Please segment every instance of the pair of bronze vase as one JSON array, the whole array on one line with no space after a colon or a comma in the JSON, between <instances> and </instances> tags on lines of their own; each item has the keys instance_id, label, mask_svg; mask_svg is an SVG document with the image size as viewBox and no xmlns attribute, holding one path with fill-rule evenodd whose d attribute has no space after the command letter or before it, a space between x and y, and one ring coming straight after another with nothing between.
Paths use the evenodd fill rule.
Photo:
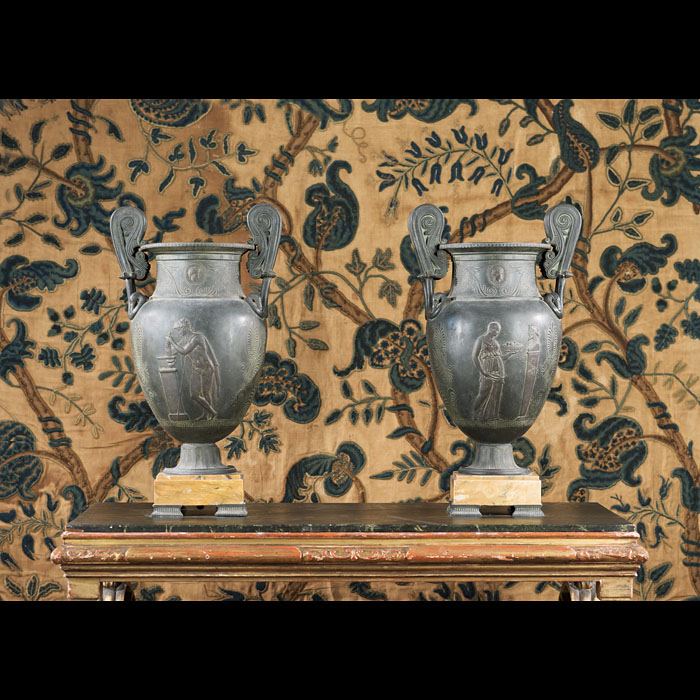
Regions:
<instances>
[{"instance_id":1,"label":"pair of bronze vase","mask_svg":"<svg viewBox=\"0 0 700 700\"><path fill-rule=\"evenodd\" d=\"M223 465L216 442L230 434L244 417L250 405L264 361L267 336L268 295L283 225L279 210L266 202L250 208L246 221L253 237L245 244L208 242L143 244L147 220L140 209L122 206L111 215L111 233L126 289L134 365L147 400L159 424L182 444L179 462L156 477L153 517L182 517L182 506L216 505L216 515L246 516L241 475L233 466ZM476 444L473 462L453 475L449 511L454 516L480 517L485 507L508 505L513 516L542 516L539 477L514 463L512 441L523 435L536 420L549 393L559 357L564 286L582 224L579 209L563 202L547 212L544 223L546 236L544 243L443 243L445 220L439 208L429 204L418 206L409 217L408 226L425 294L426 334L434 379L452 421ZM146 251L157 259L156 287L149 299L136 289L136 281L145 279L150 269ZM246 252L249 276L262 280L260 290L244 296L239 265ZM448 273L448 252L453 260L452 284L449 293L435 293L434 284ZM554 291L541 296L535 271L539 265L545 277L557 280Z\"/></svg>"}]
</instances>

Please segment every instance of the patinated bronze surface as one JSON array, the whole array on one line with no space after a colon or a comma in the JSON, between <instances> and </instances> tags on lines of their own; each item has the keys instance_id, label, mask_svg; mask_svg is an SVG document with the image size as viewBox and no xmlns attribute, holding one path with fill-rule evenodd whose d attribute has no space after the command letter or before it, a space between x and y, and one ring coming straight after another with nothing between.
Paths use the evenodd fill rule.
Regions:
<instances>
[{"instance_id":1,"label":"patinated bronze surface","mask_svg":"<svg viewBox=\"0 0 700 700\"><path fill-rule=\"evenodd\" d=\"M551 388L559 358L564 285L583 220L578 209L570 204L556 205L545 217L545 243L470 242L450 244L441 241L446 220L438 207L426 203L415 209L409 217L409 233L420 266L425 298L426 334L434 378L450 418L475 444L474 460L459 470L459 474L477 476L528 476L531 472L518 466L513 457L512 441L524 435L538 417ZM448 273L448 254L453 259L451 289L446 293L434 293L434 283ZM555 290L542 296L538 288L536 274L538 265L545 276L556 280ZM453 502L450 507L452 514L479 515L478 505L460 506ZM522 503L534 516L541 513L538 503Z\"/></svg>"},{"instance_id":2,"label":"patinated bronze surface","mask_svg":"<svg viewBox=\"0 0 700 700\"><path fill-rule=\"evenodd\" d=\"M161 472L166 476L194 475L199 476L235 474L236 468L222 463L216 442L230 434L247 413L264 360L267 335L266 323L268 294L281 233L281 216L275 207L261 202L250 209L247 222L253 237L245 244L207 242L142 244L146 228L146 217L136 207L121 207L114 212L110 220L112 238L126 284L134 366L148 403L161 426L182 444L178 464ZM135 289L135 282L145 278L149 269L146 253L153 255L158 263L155 292L148 298ZM240 262L246 252L250 277L263 280L260 290L245 296L240 281ZM242 503L220 503L218 515L245 515L246 505ZM156 504L153 515L181 515L179 506L168 499L168 505Z\"/></svg>"}]
</instances>

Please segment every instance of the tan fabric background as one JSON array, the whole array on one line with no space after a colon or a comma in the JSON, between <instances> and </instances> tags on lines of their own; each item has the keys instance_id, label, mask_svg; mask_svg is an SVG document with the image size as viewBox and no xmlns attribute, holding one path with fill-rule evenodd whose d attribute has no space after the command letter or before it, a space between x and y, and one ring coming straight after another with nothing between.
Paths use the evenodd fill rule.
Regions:
<instances>
[{"instance_id":1,"label":"tan fabric background","mask_svg":"<svg viewBox=\"0 0 700 700\"><path fill-rule=\"evenodd\" d=\"M542 241L544 209L567 198L582 207L585 234L567 292L563 351L553 393L517 453L541 475L544 501L591 500L621 513L638 524L651 557L634 588L637 599L684 600L700 595L699 471L692 447L698 436L697 354L700 349L700 264L696 242L700 201L696 100L107 100L0 100L0 378L0 596L4 600L65 598L62 574L47 558L67 521L94 500L151 500L153 475L176 457L177 444L149 420L149 412L132 371L122 282L107 230L109 213L124 202L142 207L149 219L148 239L244 241L244 213L258 199L273 201L284 212L285 238L277 261L268 342L267 380L241 429L219 445L244 474L246 492L253 501L445 501L448 474L470 455L469 440L446 421L425 360L423 298L407 236L407 217L414 207L427 201L444 207L452 239ZM557 598L556 585L358 584L291 585L258 583L224 590L216 585L137 587L138 599L521 600ZM356 335L380 318L397 326L388 348L361 348ZM340 377L357 352L357 368Z\"/></svg>"}]
</instances>

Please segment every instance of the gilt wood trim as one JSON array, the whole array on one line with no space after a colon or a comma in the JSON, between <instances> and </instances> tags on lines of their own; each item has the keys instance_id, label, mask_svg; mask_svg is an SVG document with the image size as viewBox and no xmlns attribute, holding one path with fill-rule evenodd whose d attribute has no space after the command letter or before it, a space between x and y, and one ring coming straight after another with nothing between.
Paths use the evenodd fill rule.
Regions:
<instances>
[{"instance_id":1,"label":"gilt wood trim","mask_svg":"<svg viewBox=\"0 0 700 700\"><path fill-rule=\"evenodd\" d=\"M159 572L178 578L191 576L218 577L223 574L248 579L283 578L325 579L331 576L357 580L360 576L425 577L455 575L461 578L488 575L511 578L523 575L527 577L579 576L585 571L587 576L626 572L631 577L648 555L633 537L616 541L575 538L523 538L521 542L505 537L481 542L475 537L472 542L443 538L369 538L339 537L334 532L332 537L306 536L293 539L282 537L251 538L191 537L180 539L119 538L122 542L103 538L66 538L65 543L53 552L52 559L69 575L93 575L99 570L101 576L129 576L149 571L153 576Z\"/></svg>"},{"instance_id":2,"label":"gilt wood trim","mask_svg":"<svg viewBox=\"0 0 700 700\"><path fill-rule=\"evenodd\" d=\"M162 581L197 582L232 580L257 581L402 581L600 581L601 598L631 598L632 582L639 567L649 557L634 526L603 509L565 509L570 519L563 518L561 507L555 523L512 524L486 519L477 528L449 518L434 508L412 508L408 512L352 504L337 512L348 521L320 519L319 511L307 512L276 507L255 516L266 530L255 530L243 520L191 520L186 523L152 523L135 508L115 508L113 504L87 513L71 523L63 534L61 545L52 552L52 561L61 567L72 591L93 591L95 581L128 582ZM289 525L273 519L286 514ZM344 530L340 522L355 522ZM396 520L401 512L408 520Z\"/></svg>"}]
</instances>

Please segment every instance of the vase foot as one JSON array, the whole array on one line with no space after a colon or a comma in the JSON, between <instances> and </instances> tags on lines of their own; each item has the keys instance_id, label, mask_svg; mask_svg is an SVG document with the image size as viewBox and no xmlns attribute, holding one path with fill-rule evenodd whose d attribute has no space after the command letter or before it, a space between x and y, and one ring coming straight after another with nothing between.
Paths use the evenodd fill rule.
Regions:
<instances>
[{"instance_id":1,"label":"vase foot","mask_svg":"<svg viewBox=\"0 0 700 700\"><path fill-rule=\"evenodd\" d=\"M181 505L155 505L155 503L150 517L156 518L160 517L175 518L183 518L182 507Z\"/></svg>"},{"instance_id":2,"label":"vase foot","mask_svg":"<svg viewBox=\"0 0 700 700\"><path fill-rule=\"evenodd\" d=\"M218 504L215 514L216 517L244 517L248 514L246 505L243 502L238 504Z\"/></svg>"},{"instance_id":3,"label":"vase foot","mask_svg":"<svg viewBox=\"0 0 700 700\"><path fill-rule=\"evenodd\" d=\"M168 475L216 475L237 473L235 467L222 464L218 445L211 443L182 443L180 450L180 457L176 467L164 469L162 473Z\"/></svg>"},{"instance_id":4,"label":"vase foot","mask_svg":"<svg viewBox=\"0 0 700 700\"><path fill-rule=\"evenodd\" d=\"M465 517L480 518L486 516L501 516L517 518L524 517L545 517L540 505L517 505L508 507L480 505L456 505L451 503L448 507L448 514L452 517Z\"/></svg>"},{"instance_id":5,"label":"vase foot","mask_svg":"<svg viewBox=\"0 0 700 700\"><path fill-rule=\"evenodd\" d=\"M513 510L512 517L544 517L544 514L542 510L541 505L516 505Z\"/></svg>"},{"instance_id":6,"label":"vase foot","mask_svg":"<svg viewBox=\"0 0 700 700\"><path fill-rule=\"evenodd\" d=\"M522 476L530 474L530 469L519 467L514 460L512 443L493 444L474 442L475 448L474 458L469 466L460 469L460 473L472 475L515 476Z\"/></svg>"},{"instance_id":7,"label":"vase foot","mask_svg":"<svg viewBox=\"0 0 700 700\"><path fill-rule=\"evenodd\" d=\"M448 514L453 517L483 517L479 505L458 505L450 504L448 507Z\"/></svg>"}]
</instances>

